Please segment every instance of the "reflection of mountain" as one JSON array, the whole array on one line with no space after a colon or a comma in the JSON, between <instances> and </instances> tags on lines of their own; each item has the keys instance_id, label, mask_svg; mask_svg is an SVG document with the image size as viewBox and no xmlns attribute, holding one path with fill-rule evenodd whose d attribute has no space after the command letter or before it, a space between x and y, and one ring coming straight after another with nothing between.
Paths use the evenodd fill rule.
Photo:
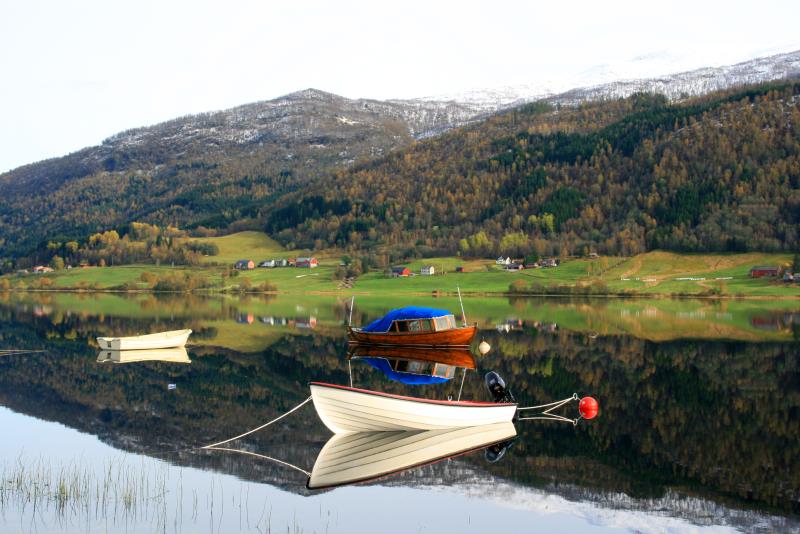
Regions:
<instances>
[{"instance_id":1,"label":"reflection of mountain","mask_svg":"<svg viewBox=\"0 0 800 534\"><path fill-rule=\"evenodd\" d=\"M599 336L594 339L562 330L544 336L527 329L501 334L485 332L493 352L477 360L478 373L468 372L463 398L486 399L479 375L494 368L504 376L522 403L590 392L600 400L603 411L598 419L577 428L547 424L519 426L520 438L500 463L488 465L478 455L420 470L381 483L418 485L457 484L464 491L481 487L483 478L537 499L538 491L630 509L664 506L667 512L702 522L703 510L723 504L732 517L746 503L775 510L798 511L800 435L794 422L800 406L800 368L797 344L696 341L654 343L623 336ZM47 355L9 356L0 360L0 403L15 410L91 433L120 449L139 452L174 449L223 439L260 424L308 397L307 381L311 378L346 384L345 338L283 333L268 348L255 355L212 348L190 349L192 365L182 366L154 362L100 366L86 340L97 333L98 318L73 315L54 325L51 318L1 311L0 337L6 346L48 349ZM272 431L237 444L309 468L329 434L311 412L284 420ZM283 469L230 455L183 453L167 457L171 462L217 469L300 492L303 480ZM354 376L357 385L407 395L409 387L362 368ZM458 383L416 387L414 395L441 398L458 392ZM698 512L687 511L687 496L697 497ZM177 390L167 390L168 383L178 383Z\"/></svg>"}]
</instances>

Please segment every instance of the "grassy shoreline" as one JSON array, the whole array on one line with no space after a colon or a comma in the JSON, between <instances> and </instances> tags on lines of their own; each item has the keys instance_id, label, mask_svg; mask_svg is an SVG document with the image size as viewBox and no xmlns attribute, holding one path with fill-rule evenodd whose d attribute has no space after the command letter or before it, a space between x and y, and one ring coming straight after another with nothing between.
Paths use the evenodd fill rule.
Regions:
<instances>
[{"instance_id":1,"label":"grassy shoreline","mask_svg":"<svg viewBox=\"0 0 800 534\"><path fill-rule=\"evenodd\" d=\"M201 239L219 247L219 255L207 257L197 266L173 266L143 264L64 270L48 274L8 275L0 276L0 291L160 292L229 293L348 295L455 295L457 285L463 294L471 296L601 297L712 298L760 298L791 299L800 298L800 283L786 284L777 279L749 278L749 268L758 265L789 266L793 261L790 253L733 253L683 254L661 251L654 251L630 257L573 258L562 261L559 267L508 272L490 259L466 259L458 257L443 257L412 260L402 263L413 273L420 273L423 266L434 266L435 276L416 275L406 278L392 278L379 271L359 275L352 286L335 278L341 257L333 251L318 253L320 267L313 269L283 268L259 268L248 271L234 271L231 266L236 259L249 258L257 263L266 259L309 255L309 251L288 251L261 232L241 232L227 236ZM459 266L466 272L455 272Z\"/></svg>"}]
</instances>

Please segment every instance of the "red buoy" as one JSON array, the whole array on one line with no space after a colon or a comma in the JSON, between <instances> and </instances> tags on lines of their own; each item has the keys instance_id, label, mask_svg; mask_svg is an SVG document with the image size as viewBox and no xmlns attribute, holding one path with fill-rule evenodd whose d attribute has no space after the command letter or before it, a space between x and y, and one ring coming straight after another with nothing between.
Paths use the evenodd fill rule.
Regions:
<instances>
[{"instance_id":1,"label":"red buoy","mask_svg":"<svg viewBox=\"0 0 800 534\"><path fill-rule=\"evenodd\" d=\"M586 397L582 398L579 403L578 409L581 416L585 419L591 419L597 416L599 408L598 402L592 397Z\"/></svg>"}]
</instances>

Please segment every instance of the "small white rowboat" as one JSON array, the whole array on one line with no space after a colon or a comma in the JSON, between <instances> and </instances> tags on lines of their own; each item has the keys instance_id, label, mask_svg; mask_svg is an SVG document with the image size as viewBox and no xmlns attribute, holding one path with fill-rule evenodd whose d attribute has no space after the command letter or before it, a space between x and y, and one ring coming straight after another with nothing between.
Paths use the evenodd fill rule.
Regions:
<instances>
[{"instance_id":1,"label":"small white rowboat","mask_svg":"<svg viewBox=\"0 0 800 534\"><path fill-rule=\"evenodd\" d=\"M349 433L353 432L430 430L478 426L512 421L518 404L485 402L428 400L323 383L312 382L310 386L314 406L322 422L334 433Z\"/></svg>"},{"instance_id":2,"label":"small white rowboat","mask_svg":"<svg viewBox=\"0 0 800 534\"><path fill-rule=\"evenodd\" d=\"M98 337L97 341L101 349L106 350L131 350L158 349L178 347L183 347L192 331L187 329L130 337Z\"/></svg>"},{"instance_id":3,"label":"small white rowboat","mask_svg":"<svg viewBox=\"0 0 800 534\"><path fill-rule=\"evenodd\" d=\"M319 454L306 485L310 489L318 489L371 480L418 466L428 464L511 439L517 434L512 422L480 426L411 432L364 432L333 435Z\"/></svg>"}]
</instances>

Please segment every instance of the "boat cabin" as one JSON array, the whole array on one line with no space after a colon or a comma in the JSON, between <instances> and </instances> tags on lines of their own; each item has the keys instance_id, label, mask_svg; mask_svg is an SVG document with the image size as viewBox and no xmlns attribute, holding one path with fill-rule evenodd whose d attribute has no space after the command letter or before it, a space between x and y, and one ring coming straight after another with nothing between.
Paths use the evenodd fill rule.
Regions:
<instances>
[{"instance_id":1,"label":"boat cabin","mask_svg":"<svg viewBox=\"0 0 800 534\"><path fill-rule=\"evenodd\" d=\"M427 319L414 319L394 320L389 330L391 332L431 332L447 330L458 328L453 314Z\"/></svg>"}]
</instances>

